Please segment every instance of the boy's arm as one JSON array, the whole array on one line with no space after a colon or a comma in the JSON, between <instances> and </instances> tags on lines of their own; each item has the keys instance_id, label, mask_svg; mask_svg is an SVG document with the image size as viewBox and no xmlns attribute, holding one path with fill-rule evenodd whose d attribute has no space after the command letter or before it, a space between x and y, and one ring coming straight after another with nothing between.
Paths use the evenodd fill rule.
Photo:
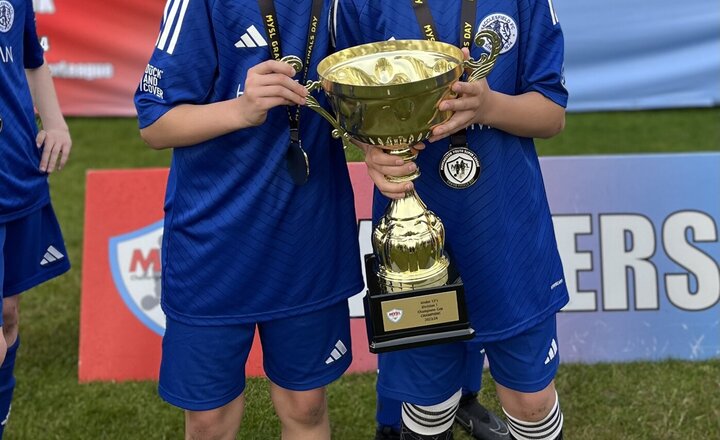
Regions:
<instances>
[{"instance_id":1,"label":"boy's arm","mask_svg":"<svg viewBox=\"0 0 720 440\"><path fill-rule=\"evenodd\" d=\"M530 14L525 21L530 24L526 31L527 37L518 41L525 41L515 50L521 50L524 57L523 65L518 78L521 93L513 96L491 90L485 79L471 83L456 83L452 88L461 95L459 99L442 103L439 109L457 111L449 122L433 129L432 141L445 137L472 123L487 125L517 136L531 138L546 138L554 136L563 130L565 122L565 108L567 104L568 94L564 86L563 74L564 40L559 22L550 2L534 0L529 2L531 6L522 14ZM470 55L463 49L466 57Z\"/></svg>"},{"instance_id":2,"label":"boy's arm","mask_svg":"<svg viewBox=\"0 0 720 440\"><path fill-rule=\"evenodd\" d=\"M40 165L40 170L51 174L55 169L60 170L66 165L72 145L68 127L61 112L51 75L46 62L39 67L25 70L28 83L34 105L38 112L42 124L42 128L37 135L36 142L37 147L43 149Z\"/></svg>"},{"instance_id":3,"label":"boy's arm","mask_svg":"<svg viewBox=\"0 0 720 440\"><path fill-rule=\"evenodd\" d=\"M490 90L485 79L470 83L460 81L453 85L453 90L459 94L459 98L443 101L438 108L443 111L449 110L455 112L450 120L443 124L434 128L430 141L434 142L450 135L472 124L480 124L489 126L520 137L535 138L548 138L556 135L564 129L565 121L565 108L557 104L540 93L535 91L530 91L519 95L513 96Z\"/></svg>"},{"instance_id":4,"label":"boy's arm","mask_svg":"<svg viewBox=\"0 0 720 440\"><path fill-rule=\"evenodd\" d=\"M294 69L287 63L270 60L259 64L248 70L244 91L240 97L224 101L206 104L182 104L172 108L150 125L140 130L141 136L153 149L173 148L194 145L229 133L240 129L259 125L264 122L270 109L280 105L304 105L307 89L292 79L295 74Z\"/></svg>"}]
</instances>

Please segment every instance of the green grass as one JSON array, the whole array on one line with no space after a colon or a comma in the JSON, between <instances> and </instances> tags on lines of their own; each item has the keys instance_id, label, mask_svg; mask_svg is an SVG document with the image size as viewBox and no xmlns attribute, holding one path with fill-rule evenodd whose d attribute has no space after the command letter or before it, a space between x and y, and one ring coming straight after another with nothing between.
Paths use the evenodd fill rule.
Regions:
<instances>
[{"instance_id":1,"label":"green grass","mask_svg":"<svg viewBox=\"0 0 720 440\"><path fill-rule=\"evenodd\" d=\"M79 308L85 172L89 169L168 166L169 152L155 152L144 146L137 133L136 122L130 119L73 119L69 121L75 144L67 169L51 177L54 205L62 225L74 268L69 274L48 283L23 296L21 320L22 345L17 362L17 384L12 414L6 435L6 439L182 439L183 419L180 411L160 401L153 382L77 384ZM715 439L720 431L720 360L700 362L668 362L609 365L561 365L557 381L566 418L566 439ZM569 114L565 132L553 139L537 142L541 155L597 154L706 151L720 151L720 108L710 109L623 113ZM374 426L374 374L346 376L330 386L330 401L334 438L342 440L371 439ZM250 380L247 392L249 403L240 439L279 439L278 423L272 411L265 380ZM485 373L482 401L498 411L490 376ZM359 152L351 149L347 154L357 161ZM457 438L468 439L460 433Z\"/></svg>"}]
</instances>

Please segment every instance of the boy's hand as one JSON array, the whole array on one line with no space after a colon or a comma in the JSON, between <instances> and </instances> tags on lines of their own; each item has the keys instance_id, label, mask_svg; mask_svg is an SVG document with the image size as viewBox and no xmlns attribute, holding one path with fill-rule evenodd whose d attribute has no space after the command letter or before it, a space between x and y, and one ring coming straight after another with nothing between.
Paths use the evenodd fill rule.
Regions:
<instances>
[{"instance_id":1,"label":"boy's hand","mask_svg":"<svg viewBox=\"0 0 720 440\"><path fill-rule=\"evenodd\" d=\"M58 171L64 167L68 159L72 145L72 143L68 129L55 129L49 128L40 130L36 138L36 144L37 148L42 148L42 154L40 164L40 171L50 174L57 168Z\"/></svg>"},{"instance_id":2,"label":"boy's hand","mask_svg":"<svg viewBox=\"0 0 720 440\"><path fill-rule=\"evenodd\" d=\"M268 60L249 69L245 83L243 94L238 98L239 108L243 116L250 126L256 126L265 122L269 110L274 107L284 105L304 105L306 102L305 98L308 93L305 87L292 79L296 73L292 66L283 62L272 60Z\"/></svg>"},{"instance_id":3,"label":"boy's hand","mask_svg":"<svg viewBox=\"0 0 720 440\"><path fill-rule=\"evenodd\" d=\"M449 136L475 123L480 123L488 101L488 97L491 91L485 78L472 82L463 82L459 81L452 85L452 90L458 94L457 98L443 101L438 105L439 110L444 111L453 111L454 113L450 119L446 122L433 128L432 135L429 139L430 142L434 142ZM462 49L465 59L469 58L469 53L466 47Z\"/></svg>"},{"instance_id":4,"label":"boy's hand","mask_svg":"<svg viewBox=\"0 0 720 440\"><path fill-rule=\"evenodd\" d=\"M388 181L385 176L402 176L410 174L418 168L414 162L405 162L400 158L388 154L378 147L353 140L354 143L365 152L365 159L368 169L368 174L381 193L387 197L393 199L400 199L404 197L406 192L412 190L413 186L412 182L393 183ZM420 143L412 147L417 151L425 149L425 144Z\"/></svg>"}]
</instances>

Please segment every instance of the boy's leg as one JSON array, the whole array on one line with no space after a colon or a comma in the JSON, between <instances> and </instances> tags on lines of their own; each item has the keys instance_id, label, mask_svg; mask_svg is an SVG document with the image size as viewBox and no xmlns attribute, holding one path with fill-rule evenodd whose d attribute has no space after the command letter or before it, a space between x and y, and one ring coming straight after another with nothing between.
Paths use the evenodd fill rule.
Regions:
<instances>
[{"instance_id":1,"label":"boy's leg","mask_svg":"<svg viewBox=\"0 0 720 440\"><path fill-rule=\"evenodd\" d=\"M244 395L242 394L229 403L215 409L203 411L185 411L186 438L197 440L202 439L225 440L234 440L239 430L244 412Z\"/></svg>"},{"instance_id":2,"label":"boy's leg","mask_svg":"<svg viewBox=\"0 0 720 440\"><path fill-rule=\"evenodd\" d=\"M508 425L513 439L520 440L563 440L563 415L560 409L558 396L552 381L548 386L537 392L529 393L521 392L497 385L497 391L505 414L508 418Z\"/></svg>"},{"instance_id":3,"label":"boy's leg","mask_svg":"<svg viewBox=\"0 0 720 440\"><path fill-rule=\"evenodd\" d=\"M1 439L9 416L9 407L12 395L13 394L4 392L0 385L0 437ZM0 299L3 297L4 277L5 267L4 248L6 229L5 224L0 223ZM7 346L4 337L0 337L0 363L3 363L7 353ZM5 372L0 368L0 384L5 383L11 383L14 388L14 377L12 381L4 379ZM0 317L0 331L4 331L3 323ZM2 302L0 301L0 316L2 316ZM4 400L7 400L7 405L5 404ZM12 363L14 366L14 361Z\"/></svg>"},{"instance_id":4,"label":"boy's leg","mask_svg":"<svg viewBox=\"0 0 720 440\"><path fill-rule=\"evenodd\" d=\"M325 388L318 388L306 391L295 391L286 389L272 383L270 390L274 407L282 423L282 439L304 440L327 439L331 438Z\"/></svg>"},{"instance_id":5,"label":"boy's leg","mask_svg":"<svg viewBox=\"0 0 720 440\"><path fill-rule=\"evenodd\" d=\"M464 343L458 342L397 351L388 353L382 353L378 356L379 368L377 390L380 395L395 400L402 401L402 414L401 439L452 439L452 426L461 394L465 364L466 351Z\"/></svg>"},{"instance_id":6,"label":"boy's leg","mask_svg":"<svg viewBox=\"0 0 720 440\"><path fill-rule=\"evenodd\" d=\"M2 328L4 336L0 339L6 348L6 354L0 366L0 440L2 438L11 413L11 405L16 381L14 375L15 360L20 343L20 339L18 333L18 310L20 295L16 295L4 299L2 302L2 316L3 324Z\"/></svg>"},{"instance_id":7,"label":"boy's leg","mask_svg":"<svg viewBox=\"0 0 720 440\"><path fill-rule=\"evenodd\" d=\"M559 363L555 314L544 321L520 334L506 340L484 344L490 365L490 371L496 382L497 393L504 411L508 418L508 426L512 438L519 440L531 439L536 440L555 440L562 439L563 417L553 382Z\"/></svg>"},{"instance_id":8,"label":"boy's leg","mask_svg":"<svg viewBox=\"0 0 720 440\"><path fill-rule=\"evenodd\" d=\"M474 342L466 342L467 352L465 380L463 386L462 395L456 416L454 420L476 440L509 440L509 432L506 424L502 419L479 403L477 399L481 385L485 356L482 344Z\"/></svg>"},{"instance_id":9,"label":"boy's leg","mask_svg":"<svg viewBox=\"0 0 720 440\"><path fill-rule=\"evenodd\" d=\"M69 270L70 265L60 228L51 205L47 204L33 213L5 224L3 228L5 236L4 245L0 246L5 255L13 256L4 260L3 301L2 315L3 323L3 338L8 348L7 355L0 366L0 440L9 417L12 397L15 385L14 369L16 356L19 345L19 305L21 293L62 274Z\"/></svg>"},{"instance_id":10,"label":"boy's leg","mask_svg":"<svg viewBox=\"0 0 720 440\"><path fill-rule=\"evenodd\" d=\"M481 388L482 374L485 359L484 352L481 344L471 342L466 344L467 351L465 379L462 390L462 395L455 420L461 426L477 440L509 440L509 435L506 424L495 414L487 409L477 401L477 395ZM375 440L396 440L400 438L401 413L402 402L390 399L377 393L376 420L377 424Z\"/></svg>"},{"instance_id":11,"label":"boy's leg","mask_svg":"<svg viewBox=\"0 0 720 440\"><path fill-rule=\"evenodd\" d=\"M185 423L186 437L194 439L234 439L239 429L244 409L245 365L254 338L255 324L224 326L192 326L168 318L162 344L163 351L160 370L159 393L164 400L185 410Z\"/></svg>"},{"instance_id":12,"label":"boy's leg","mask_svg":"<svg viewBox=\"0 0 720 440\"><path fill-rule=\"evenodd\" d=\"M326 399L325 386L340 377L350 365L352 358L350 335L349 314L347 301L342 301L324 309L298 316L258 324L263 350L263 362L266 374L272 382L271 393L274 406L282 425L282 439L287 440L330 440L330 429Z\"/></svg>"},{"instance_id":13,"label":"boy's leg","mask_svg":"<svg viewBox=\"0 0 720 440\"><path fill-rule=\"evenodd\" d=\"M401 413L402 401L394 400L377 393L376 396L376 431L375 440L398 440L400 437L401 421Z\"/></svg>"}]
</instances>

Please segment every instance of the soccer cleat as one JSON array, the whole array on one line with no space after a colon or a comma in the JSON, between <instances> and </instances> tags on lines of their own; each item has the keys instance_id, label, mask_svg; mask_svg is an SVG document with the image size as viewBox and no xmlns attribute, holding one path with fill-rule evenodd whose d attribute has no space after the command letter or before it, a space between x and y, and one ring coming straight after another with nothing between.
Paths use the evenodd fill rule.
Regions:
<instances>
[{"instance_id":1,"label":"soccer cleat","mask_svg":"<svg viewBox=\"0 0 720 440\"><path fill-rule=\"evenodd\" d=\"M376 434L373 440L400 440L400 432L396 431L390 426L381 426L379 425L376 430Z\"/></svg>"},{"instance_id":2,"label":"soccer cleat","mask_svg":"<svg viewBox=\"0 0 720 440\"><path fill-rule=\"evenodd\" d=\"M476 394L463 396L456 414L455 421L463 428L474 438L478 440L509 440L511 439L507 425L495 414L488 410L477 401Z\"/></svg>"},{"instance_id":3,"label":"soccer cleat","mask_svg":"<svg viewBox=\"0 0 720 440\"><path fill-rule=\"evenodd\" d=\"M403 425L402 430L400 437L403 440L454 440L453 432L451 428L439 434L435 434L425 435L414 432L408 429L407 427Z\"/></svg>"}]
</instances>

